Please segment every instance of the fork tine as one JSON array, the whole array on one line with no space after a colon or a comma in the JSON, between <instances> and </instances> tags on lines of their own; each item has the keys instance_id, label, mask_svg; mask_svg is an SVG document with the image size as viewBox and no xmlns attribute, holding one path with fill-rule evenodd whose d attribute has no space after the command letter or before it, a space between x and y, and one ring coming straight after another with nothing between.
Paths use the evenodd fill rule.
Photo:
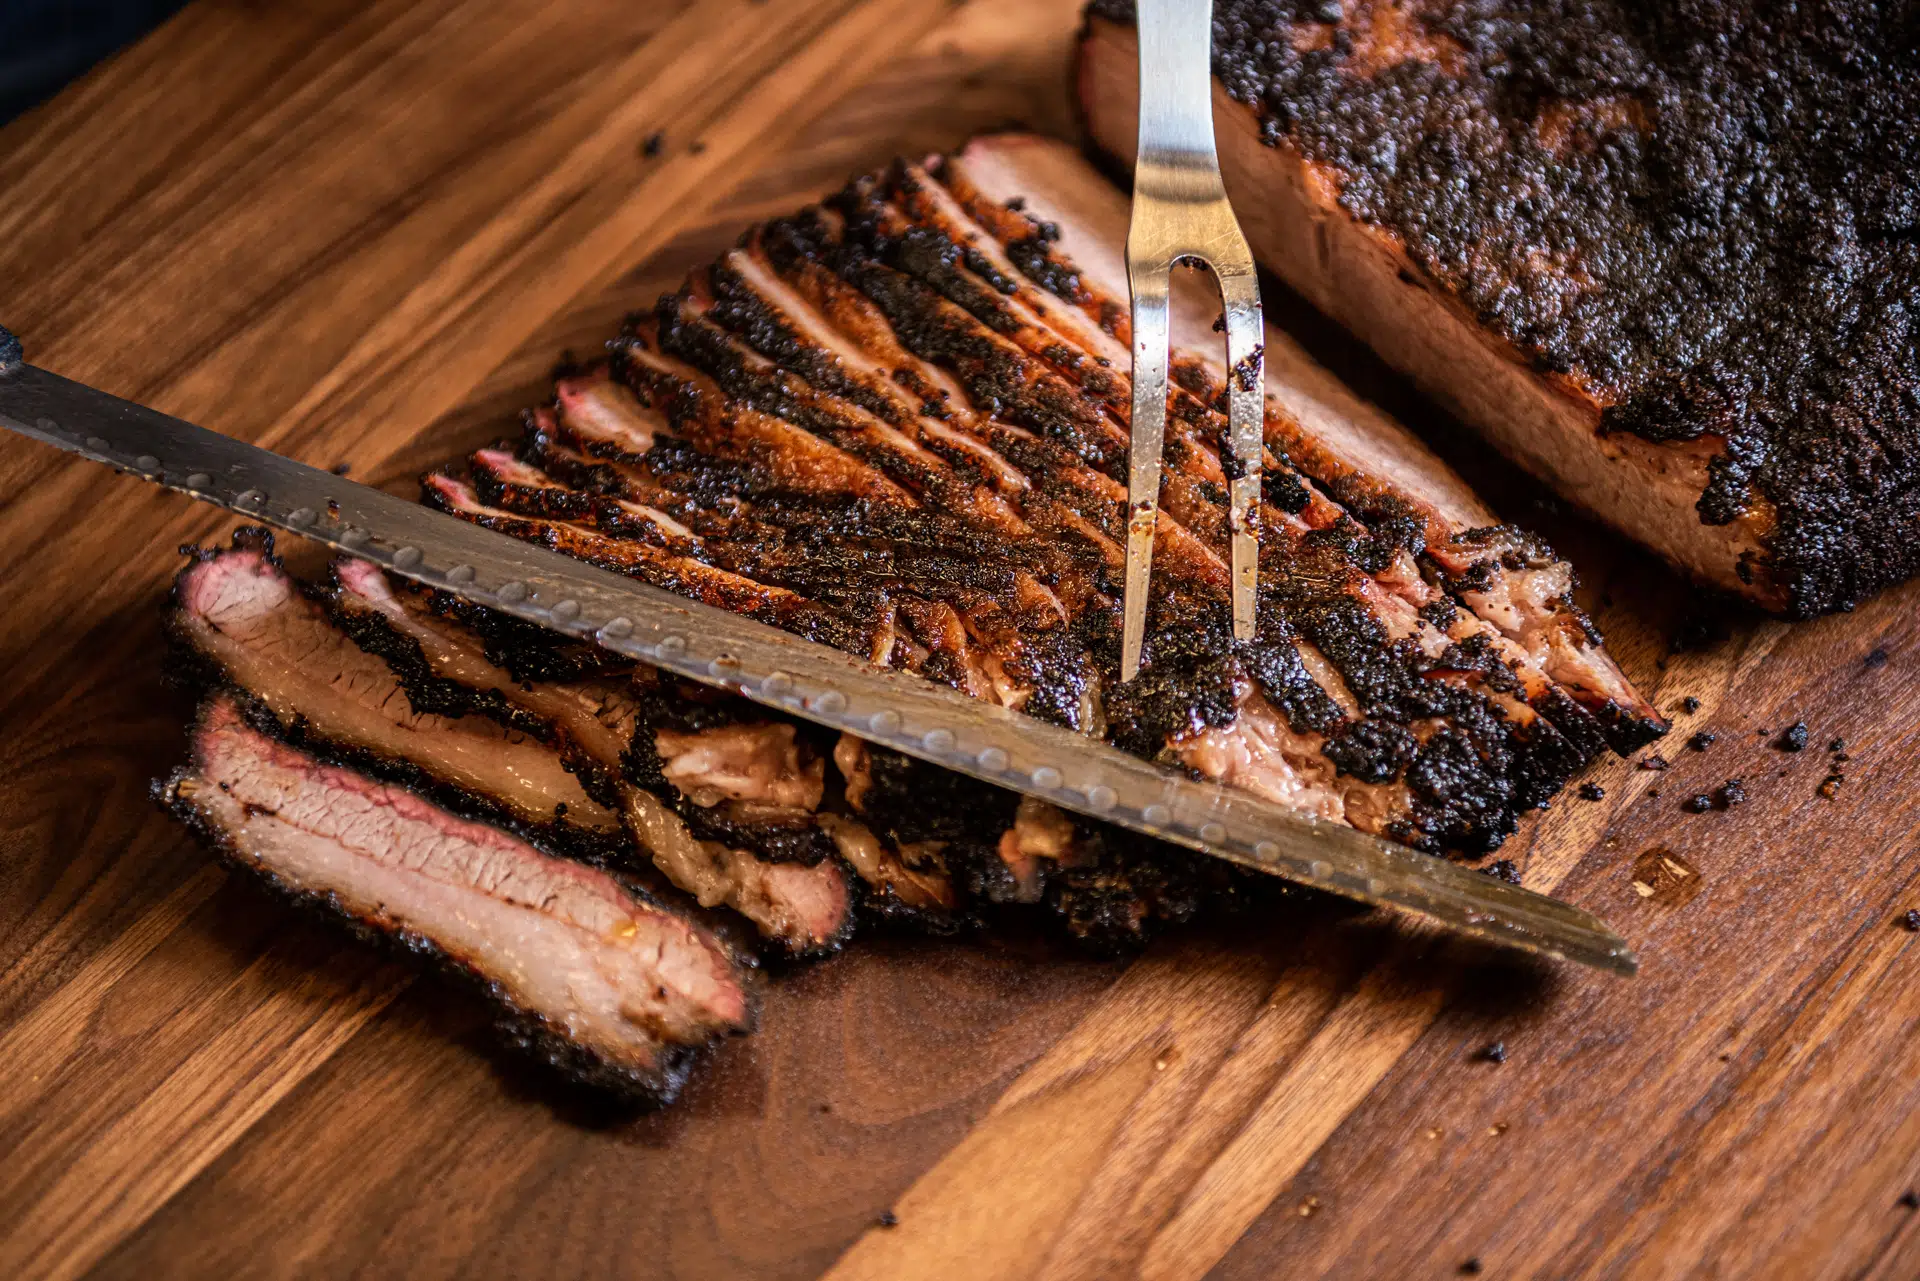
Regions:
<instances>
[{"instance_id":1,"label":"fork tine","mask_svg":"<svg viewBox=\"0 0 1920 1281\"><path fill-rule=\"evenodd\" d=\"M1215 267L1221 290L1227 339L1230 452L1223 462L1229 480L1233 617L1235 639L1252 640L1256 630L1256 617L1264 398L1262 319L1257 279L1249 262L1237 268Z\"/></svg>"},{"instance_id":2,"label":"fork tine","mask_svg":"<svg viewBox=\"0 0 1920 1281\"><path fill-rule=\"evenodd\" d=\"M1140 69L1140 110L1131 222L1126 251L1132 303L1134 366L1121 680L1133 680L1141 663L1158 504L1168 388L1171 272L1174 262L1191 258L1212 268L1221 290L1228 330L1229 448L1222 462L1229 478L1233 621L1236 640L1252 639L1256 629L1259 503L1263 396L1260 303L1252 259L1221 179L1214 138L1209 60L1211 3L1206 0L1136 0Z\"/></svg>"},{"instance_id":3,"label":"fork tine","mask_svg":"<svg viewBox=\"0 0 1920 1281\"><path fill-rule=\"evenodd\" d=\"M1158 511L1168 392L1171 263L1163 257L1137 256L1129 249L1129 273L1133 351L1132 398L1129 455L1129 510L1124 589L1121 680L1132 681L1140 667Z\"/></svg>"}]
</instances>

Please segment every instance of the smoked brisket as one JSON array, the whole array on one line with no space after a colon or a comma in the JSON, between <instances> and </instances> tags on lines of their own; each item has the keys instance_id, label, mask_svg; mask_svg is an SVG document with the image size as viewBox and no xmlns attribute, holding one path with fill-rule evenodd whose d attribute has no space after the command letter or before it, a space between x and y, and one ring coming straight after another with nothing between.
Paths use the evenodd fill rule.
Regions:
<instances>
[{"instance_id":1,"label":"smoked brisket","mask_svg":"<svg viewBox=\"0 0 1920 1281\"><path fill-rule=\"evenodd\" d=\"M1143 676L1128 686L1116 681L1128 390L1122 198L1063 144L1012 134L979 140L957 155L867 175L818 206L750 230L737 248L627 324L601 364L565 371L552 402L527 414L523 436L425 481L428 501L458 516L1118 744L1136 753L1430 850L1487 851L1606 745L1625 751L1664 731L1664 723L1622 677L1571 598L1571 570L1536 539L1496 522L1468 489L1405 431L1347 391L1276 331L1270 333L1260 636L1232 640L1225 565L1224 374L1207 330L1218 303L1181 289L1164 498ZM1012 831L1012 802L958 815L916 814L919 827L997 822L990 844Z\"/></svg>"},{"instance_id":2,"label":"smoked brisket","mask_svg":"<svg viewBox=\"0 0 1920 1281\"><path fill-rule=\"evenodd\" d=\"M1412 0L1222 0L1214 6L1215 111L1223 174L1257 257L1538 477L1696 578L1797 618L1847 608L1920 569L1920 370L1914 316L1920 313L1920 23L1912 4L1497 0L1468 4ZM1137 71L1130 2L1096 0L1080 45L1079 100L1094 147L1125 164L1135 148Z\"/></svg>"},{"instance_id":3,"label":"smoked brisket","mask_svg":"<svg viewBox=\"0 0 1920 1281\"><path fill-rule=\"evenodd\" d=\"M1129 401L1124 198L1065 145L1012 133L859 178L820 204L751 229L734 249L624 326L598 361L569 365L512 438L424 479L425 501L453 515L1108 742L1153 761L1438 854L1488 852L1602 750L1630 751L1667 728L1616 667L1572 597L1572 570L1538 539L1502 523L1415 439L1269 329L1258 636L1233 640L1226 566L1225 387L1211 300L1194 278L1179 281L1164 490L1143 675L1117 681ZM1130 946L1205 909L1292 893L1286 884L1104 825L626 660L345 558L318 589L291 579L261 533L243 532L229 551L198 554L178 583L171 626L192 675L214 689L166 800L236 863L481 978L529 1045L599 1083L670 1096L691 1048L749 1021L737 964L683 901L746 917L780 951L806 957L839 947L860 916L947 931L1037 910L1098 945ZM631 879L643 869L675 887L644 897Z\"/></svg>"}]
</instances>

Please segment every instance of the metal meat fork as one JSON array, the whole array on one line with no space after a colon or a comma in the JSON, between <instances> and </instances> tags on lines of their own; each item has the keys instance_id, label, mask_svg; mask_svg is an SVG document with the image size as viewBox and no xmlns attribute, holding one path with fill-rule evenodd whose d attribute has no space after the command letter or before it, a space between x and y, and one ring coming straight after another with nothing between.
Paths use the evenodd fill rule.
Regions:
<instances>
[{"instance_id":1,"label":"metal meat fork","mask_svg":"<svg viewBox=\"0 0 1920 1281\"><path fill-rule=\"evenodd\" d=\"M1229 203L1218 165L1211 111L1210 0L1137 0L1140 81L1138 150L1126 257L1130 284L1133 349L1129 505L1121 679L1130 681L1139 672L1158 508L1168 391L1171 271L1176 262L1196 258L1211 267L1221 290L1226 330L1231 454L1222 460L1229 479L1233 617L1236 640L1254 637L1258 546L1257 513L1261 484L1263 382L1262 311L1252 254Z\"/></svg>"}]
</instances>

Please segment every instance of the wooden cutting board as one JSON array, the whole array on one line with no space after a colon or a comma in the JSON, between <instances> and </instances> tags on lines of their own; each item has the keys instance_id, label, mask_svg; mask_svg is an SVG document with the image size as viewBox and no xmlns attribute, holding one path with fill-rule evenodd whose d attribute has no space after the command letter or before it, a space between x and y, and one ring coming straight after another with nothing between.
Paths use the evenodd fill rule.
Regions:
<instances>
[{"instance_id":1,"label":"wooden cutting board","mask_svg":"<svg viewBox=\"0 0 1920 1281\"><path fill-rule=\"evenodd\" d=\"M1328 326L1275 295L1271 308L1360 388L1440 439L1494 502L1571 553L1617 656L1678 722L1664 773L1601 763L1602 802L1565 798L1507 844L1529 880L1603 913L1636 943L1644 972L1631 982L1467 951L1403 927L1310 911L1169 940L1127 966L1044 941L867 937L842 958L776 977L759 1035L724 1050L671 1112L624 1121L583 1109L491 1051L474 1005L353 948L216 870L146 794L180 754L187 701L164 687L157 611L181 543L219 532L215 514L15 440L0 449L0 1276L547 1276L948 1278L1606 1276L1914 1277L1920 1258L1908 1188L1920 1182L1920 947L1898 918L1920 902L1915 861L1920 590L1887 593L1850 616L1795 626L1749 619L1687 652L1669 652L1691 594L1643 556L1545 507ZM1071 134L1066 76L1075 0L493 0L315 0L273 5L205 0L0 138L0 317L43 365L405 493L418 470L504 430L562 348L587 350L756 217L790 209L855 170L1013 121ZM1731 812L1686 813L1681 802L1738 776L1751 799ZM1813 735L1798 755L1768 746L1795 719Z\"/></svg>"}]
</instances>

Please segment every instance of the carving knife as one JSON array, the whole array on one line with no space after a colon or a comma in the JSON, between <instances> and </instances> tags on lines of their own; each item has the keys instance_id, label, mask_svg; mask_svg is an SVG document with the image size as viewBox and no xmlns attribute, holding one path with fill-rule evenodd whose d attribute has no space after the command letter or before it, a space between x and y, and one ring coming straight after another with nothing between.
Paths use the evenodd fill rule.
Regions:
<instances>
[{"instance_id":1,"label":"carving knife","mask_svg":"<svg viewBox=\"0 0 1920 1281\"><path fill-rule=\"evenodd\" d=\"M1094 740L758 623L492 531L125 400L26 363L19 341L0 327L0 427L381 565L399 575L823 725L1066 809L1333 894L1420 914L1462 934L1625 974L1637 967L1625 941L1586 911L1477 872L1217 784L1196 782Z\"/></svg>"}]
</instances>

